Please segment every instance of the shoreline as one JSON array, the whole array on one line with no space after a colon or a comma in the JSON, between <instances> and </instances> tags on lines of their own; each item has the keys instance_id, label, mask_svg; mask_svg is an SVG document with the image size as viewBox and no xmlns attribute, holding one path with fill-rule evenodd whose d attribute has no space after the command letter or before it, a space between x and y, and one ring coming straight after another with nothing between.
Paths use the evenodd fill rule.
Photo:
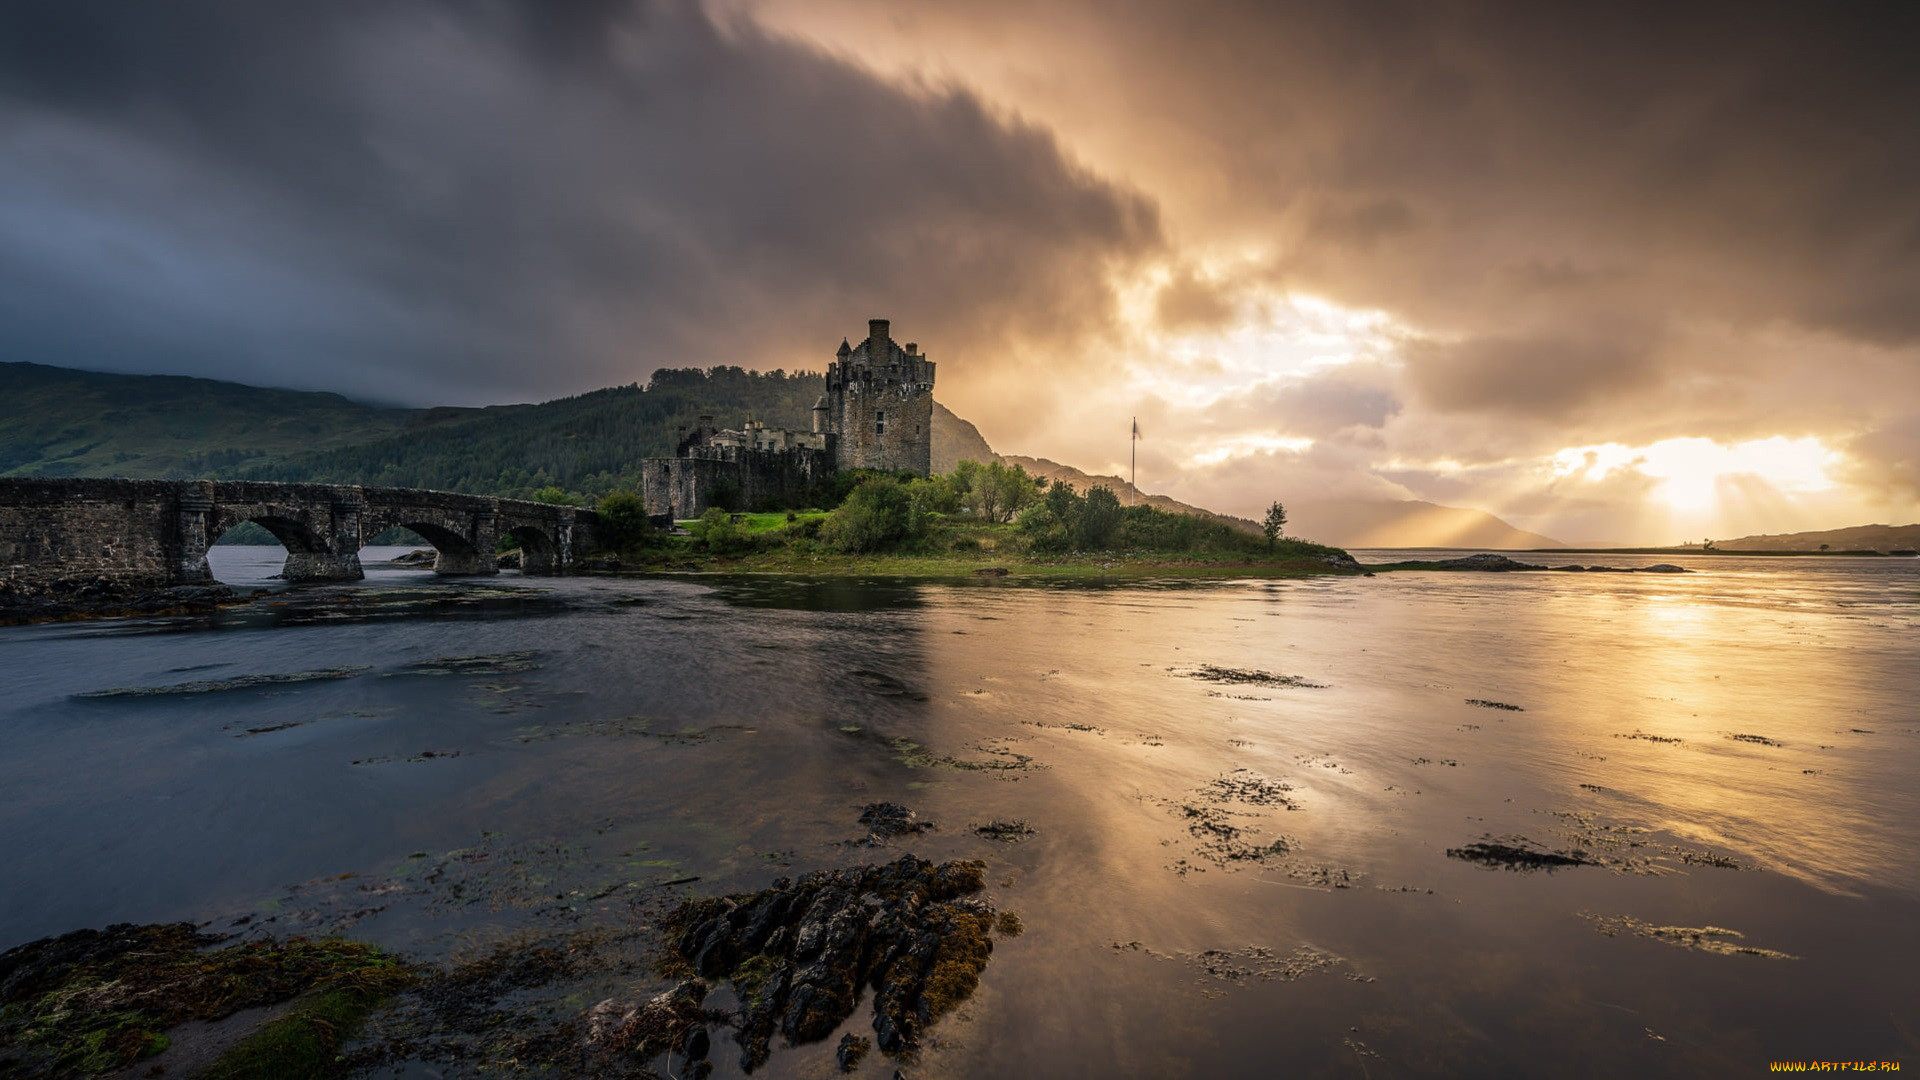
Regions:
<instances>
[{"instance_id":1,"label":"shoreline","mask_svg":"<svg viewBox=\"0 0 1920 1080\"><path fill-rule=\"evenodd\" d=\"M1892 558L1910 558L1914 555L1863 549L1831 550L1779 550L1623 547L1619 548L1571 547L1565 548L1505 549L1517 554L1599 554L1665 556L1797 557L1802 556Z\"/></svg>"},{"instance_id":2,"label":"shoreline","mask_svg":"<svg viewBox=\"0 0 1920 1080\"><path fill-rule=\"evenodd\" d=\"M1371 570L1343 552L1333 555L1266 560L1190 559L1122 555L1104 558L1033 559L1026 557L995 559L989 556L842 555L834 554L790 555L759 554L742 557L710 556L701 561L663 559L658 562L608 565L587 559L576 573L582 576L607 574L643 576L732 576L913 579L918 580L1145 578L1181 577L1211 579L1251 578L1278 579L1317 576L1363 576Z\"/></svg>"}]
</instances>

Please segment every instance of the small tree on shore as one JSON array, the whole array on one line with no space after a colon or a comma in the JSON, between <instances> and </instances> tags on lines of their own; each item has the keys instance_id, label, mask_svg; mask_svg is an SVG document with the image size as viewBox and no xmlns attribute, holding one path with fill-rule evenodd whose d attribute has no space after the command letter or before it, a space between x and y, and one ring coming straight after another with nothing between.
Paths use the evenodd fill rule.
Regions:
<instances>
[{"instance_id":1,"label":"small tree on shore","mask_svg":"<svg viewBox=\"0 0 1920 1080\"><path fill-rule=\"evenodd\" d=\"M1282 533L1287 517L1285 509L1279 501L1274 501L1267 511L1261 527L1267 546L1271 550Z\"/></svg>"}]
</instances>

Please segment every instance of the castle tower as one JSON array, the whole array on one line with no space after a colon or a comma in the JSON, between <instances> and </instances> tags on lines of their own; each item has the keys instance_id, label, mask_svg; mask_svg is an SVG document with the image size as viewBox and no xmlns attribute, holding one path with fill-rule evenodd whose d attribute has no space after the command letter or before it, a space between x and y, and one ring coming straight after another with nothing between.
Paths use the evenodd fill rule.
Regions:
<instances>
[{"instance_id":1,"label":"castle tower","mask_svg":"<svg viewBox=\"0 0 1920 1080\"><path fill-rule=\"evenodd\" d=\"M827 371L826 422L836 437L836 467L912 471L924 477L930 473L934 365L912 345L903 348L890 337L888 319L871 319L868 337L856 347L843 341Z\"/></svg>"}]
</instances>

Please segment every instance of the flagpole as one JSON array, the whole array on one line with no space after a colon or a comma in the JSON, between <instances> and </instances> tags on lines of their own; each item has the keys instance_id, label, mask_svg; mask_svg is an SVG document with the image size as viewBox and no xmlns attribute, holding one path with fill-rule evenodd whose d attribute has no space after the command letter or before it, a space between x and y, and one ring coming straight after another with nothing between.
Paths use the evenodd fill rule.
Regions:
<instances>
[{"instance_id":1,"label":"flagpole","mask_svg":"<svg viewBox=\"0 0 1920 1080\"><path fill-rule=\"evenodd\" d=\"M1137 448L1138 432L1137 417L1133 417L1132 422L1132 430L1130 440L1130 452L1129 507L1133 507L1137 493Z\"/></svg>"}]
</instances>

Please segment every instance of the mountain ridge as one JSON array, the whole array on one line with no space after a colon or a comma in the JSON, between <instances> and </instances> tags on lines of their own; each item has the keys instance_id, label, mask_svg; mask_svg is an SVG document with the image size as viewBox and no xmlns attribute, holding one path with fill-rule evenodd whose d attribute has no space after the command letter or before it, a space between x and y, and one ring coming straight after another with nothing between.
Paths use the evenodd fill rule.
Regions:
<instances>
[{"instance_id":1,"label":"mountain ridge","mask_svg":"<svg viewBox=\"0 0 1920 1080\"><path fill-rule=\"evenodd\" d=\"M1725 550L1779 551L1814 551L1825 545L1834 550L1920 550L1920 522L1902 526L1872 524L1831 529L1778 534L1758 534L1727 540L1714 540L1715 547Z\"/></svg>"}]
</instances>

